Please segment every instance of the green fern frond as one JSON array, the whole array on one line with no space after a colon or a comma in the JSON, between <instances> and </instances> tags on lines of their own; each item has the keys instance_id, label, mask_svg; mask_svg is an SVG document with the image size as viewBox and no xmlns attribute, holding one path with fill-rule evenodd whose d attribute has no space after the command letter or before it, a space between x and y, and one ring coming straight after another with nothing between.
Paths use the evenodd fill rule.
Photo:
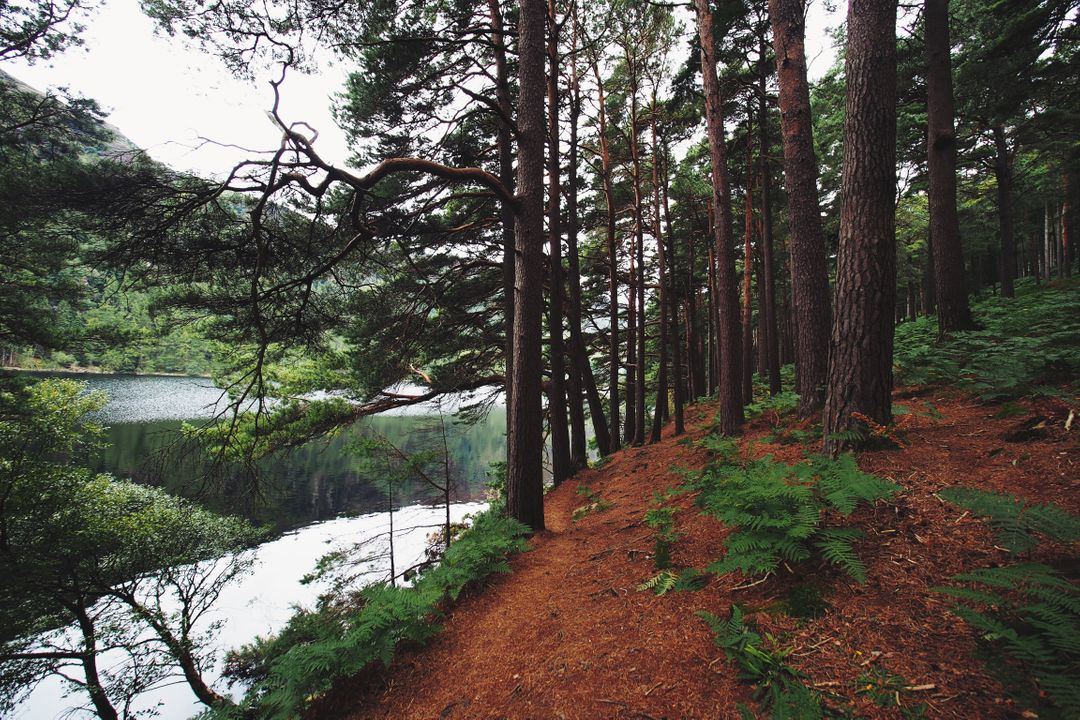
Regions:
<instances>
[{"instance_id":1,"label":"green fern frond","mask_svg":"<svg viewBox=\"0 0 1080 720\"><path fill-rule=\"evenodd\" d=\"M674 588L678 580L678 575L670 570L663 570L636 587L639 592L651 591L658 596L662 596Z\"/></svg>"},{"instance_id":2,"label":"green fern frond","mask_svg":"<svg viewBox=\"0 0 1080 720\"><path fill-rule=\"evenodd\" d=\"M1080 587L1060 575L1052 568L1034 563L979 569L955 576L955 581L977 586L934 588L962 602L951 611L963 619L978 633L980 640L1011 659L1019 669L1036 680L1050 699L1063 713L1063 717L1080 717L1080 697L1075 680L1080 663Z\"/></svg>"},{"instance_id":3,"label":"green fern frond","mask_svg":"<svg viewBox=\"0 0 1080 720\"><path fill-rule=\"evenodd\" d=\"M819 532L815 544L821 552L823 557L831 563L838 566L860 583L866 582L866 569L856 553L852 544L854 540L859 538L863 535L860 531L850 528L827 528Z\"/></svg>"},{"instance_id":4,"label":"green fern frond","mask_svg":"<svg viewBox=\"0 0 1080 720\"><path fill-rule=\"evenodd\" d=\"M1012 494L983 491L969 487L957 486L942 490L937 494L944 500L968 509L975 515L989 518L990 525L996 531L996 542L1014 554L1024 553L1039 544L1035 534L1062 542L1074 542L1080 540L1080 518L1053 504L1034 504Z\"/></svg>"}]
</instances>

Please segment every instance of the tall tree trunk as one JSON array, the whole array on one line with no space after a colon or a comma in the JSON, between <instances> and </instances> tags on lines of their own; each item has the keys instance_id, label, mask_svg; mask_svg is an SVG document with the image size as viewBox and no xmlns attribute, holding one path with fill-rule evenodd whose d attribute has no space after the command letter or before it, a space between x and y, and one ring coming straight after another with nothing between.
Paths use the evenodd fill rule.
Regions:
<instances>
[{"instance_id":1,"label":"tall tree trunk","mask_svg":"<svg viewBox=\"0 0 1080 720\"><path fill-rule=\"evenodd\" d=\"M548 65L547 90L548 112L548 225L550 270L549 325L550 340L549 349L551 376L549 387L549 420L551 433L553 482L556 486L571 475L570 446L566 402L565 351L563 333L561 236L559 126L558 118L560 106L558 81L559 77L558 22L554 0L548 0L548 38L547 43Z\"/></svg>"},{"instance_id":2,"label":"tall tree trunk","mask_svg":"<svg viewBox=\"0 0 1080 720\"><path fill-rule=\"evenodd\" d=\"M508 438L507 485L507 508L509 515L536 531L544 529L543 483L542 468L543 443L541 395L542 352L541 323L543 311L543 237L545 54L546 9L543 0L520 0L518 43L519 69L517 197L519 205L515 218L516 253L514 337L510 414L511 432Z\"/></svg>"},{"instance_id":3,"label":"tall tree trunk","mask_svg":"<svg viewBox=\"0 0 1080 720\"><path fill-rule=\"evenodd\" d=\"M579 155L578 124L581 112L581 99L578 72L578 27L577 0L572 3L574 53L571 67L569 172L567 198L569 226L567 230L567 247L569 259L570 327L574 371L571 376L577 378L578 386L574 393L576 399L571 405L571 456L578 468L587 466L587 444L581 400L581 392L586 396L598 451L603 457L611 453L610 435L582 331L582 308L578 244L577 240L579 224L578 181L578 159Z\"/></svg>"},{"instance_id":4,"label":"tall tree trunk","mask_svg":"<svg viewBox=\"0 0 1080 720\"><path fill-rule=\"evenodd\" d=\"M847 22L846 95L841 211L835 315L830 346L830 368L824 427L826 452L835 453L851 443L835 436L866 419L884 426L891 422L892 361L896 278L895 236L896 150L896 0L850 0Z\"/></svg>"},{"instance_id":5,"label":"tall tree trunk","mask_svg":"<svg viewBox=\"0 0 1080 720\"><path fill-rule=\"evenodd\" d=\"M625 402L626 406L623 433L623 439L626 444L633 444L636 419L636 411L635 406L637 398L636 380L637 354L637 324L636 277L636 252L637 240L635 231L630 237L630 246L628 254L628 276L626 350Z\"/></svg>"},{"instance_id":6,"label":"tall tree trunk","mask_svg":"<svg viewBox=\"0 0 1080 720\"><path fill-rule=\"evenodd\" d=\"M667 406L668 337L667 312L668 305L671 301L667 286L667 267L665 247L665 240L661 233L660 202L660 176L659 169L660 157L656 118L658 111L655 85L654 84L650 109L650 120L652 147L652 177L653 191L652 195L653 231L657 249L659 305L658 312L660 330L657 387L650 442L655 443L661 439L661 430Z\"/></svg>"},{"instance_id":7,"label":"tall tree trunk","mask_svg":"<svg viewBox=\"0 0 1080 720\"><path fill-rule=\"evenodd\" d=\"M636 446L645 442L645 364L645 338L646 322L644 302L645 279L644 258L644 214L641 184L641 164L639 138L639 123L637 98L639 86L636 62L627 45L625 53L625 60L629 77L630 123L629 136L633 189L633 209L635 240L635 259L631 266L631 306L636 308L636 323L631 334L630 342L636 345L634 351L635 363L630 363L635 377L633 388L634 405L632 437L626 438ZM628 401L631 393L628 388Z\"/></svg>"},{"instance_id":8,"label":"tall tree trunk","mask_svg":"<svg viewBox=\"0 0 1080 720\"><path fill-rule=\"evenodd\" d=\"M703 357L702 340L699 330L699 321L697 309L697 285L695 281L696 254L695 249L695 233L690 233L687 239L686 314L686 339L688 374L690 378L689 399L694 400L705 395L706 379L705 365Z\"/></svg>"},{"instance_id":9,"label":"tall tree trunk","mask_svg":"<svg viewBox=\"0 0 1080 720\"><path fill-rule=\"evenodd\" d=\"M765 342L770 395L779 394L781 388L775 282L775 265L773 255L773 224L771 200L771 171L769 161L770 152L767 85L768 70L766 37L763 31L759 38L758 86L759 161L760 165L762 230L761 237L761 258L764 280L763 287L766 331Z\"/></svg>"},{"instance_id":10,"label":"tall tree trunk","mask_svg":"<svg viewBox=\"0 0 1080 720\"><path fill-rule=\"evenodd\" d=\"M708 333L708 394L712 395L716 392L719 385L719 351L717 293L716 268L713 248L710 244L708 251L708 286L707 303L709 316Z\"/></svg>"},{"instance_id":11,"label":"tall tree trunk","mask_svg":"<svg viewBox=\"0 0 1080 720\"><path fill-rule=\"evenodd\" d=\"M949 24L948 0L924 0L924 17L927 67L927 99L928 120L927 133L930 231L934 259L939 330L941 334L973 328L963 267L963 259L956 202L956 146Z\"/></svg>"},{"instance_id":12,"label":"tall tree trunk","mask_svg":"<svg viewBox=\"0 0 1080 720\"><path fill-rule=\"evenodd\" d=\"M753 201L754 195L754 176L752 156L752 136L750 118L752 113L748 112L747 132L745 154L746 188L744 207L744 258L742 300L742 343L743 363L741 381L744 402L749 403L753 398L753 377L752 340L753 336L752 289L753 264L752 240L754 225Z\"/></svg>"},{"instance_id":13,"label":"tall tree trunk","mask_svg":"<svg viewBox=\"0 0 1080 720\"><path fill-rule=\"evenodd\" d=\"M620 448L620 415L619 370L620 366L619 347L618 272L616 221L610 152L607 133L604 86L599 69L599 61L595 55L591 55L591 65L597 85L598 127L603 187L606 206L606 231L609 278L609 375L608 380L609 434L610 450L614 452Z\"/></svg>"},{"instance_id":14,"label":"tall tree trunk","mask_svg":"<svg viewBox=\"0 0 1080 720\"><path fill-rule=\"evenodd\" d=\"M1043 239L1043 277L1048 283L1052 278L1052 224L1050 206L1049 202L1044 202Z\"/></svg>"},{"instance_id":15,"label":"tall tree trunk","mask_svg":"<svg viewBox=\"0 0 1080 720\"><path fill-rule=\"evenodd\" d=\"M685 389L683 381L683 363L678 314L678 301L676 289L677 269L675 247L670 218L668 195L668 164L669 152L665 143L663 156L664 164L664 173L662 185L666 244L669 259L668 266L668 299L667 303L670 320L675 420L674 436L682 435L685 429Z\"/></svg>"},{"instance_id":16,"label":"tall tree trunk","mask_svg":"<svg viewBox=\"0 0 1080 720\"><path fill-rule=\"evenodd\" d=\"M718 266L717 275L720 357L720 394L719 429L722 434L732 435L739 431L744 421L741 386L741 336L732 232L732 217L724 132L723 110L716 70L716 59L713 41L713 18L709 0L694 0L700 44L707 124L713 185L713 204L716 209L715 236Z\"/></svg>"},{"instance_id":17,"label":"tall tree trunk","mask_svg":"<svg viewBox=\"0 0 1080 720\"><path fill-rule=\"evenodd\" d=\"M510 97L508 68L505 48L504 29L499 0L488 0L489 17L492 31L491 42L495 63L496 85L496 100L500 113L496 137L499 166L499 179L510 192L514 193L513 144L511 121L513 113ZM510 380L512 374L515 262L514 207L504 201L500 206L500 219L503 247L503 291L505 380L504 384L507 407L510 407L512 387ZM506 428L508 437L511 430L510 415L508 411Z\"/></svg>"},{"instance_id":18,"label":"tall tree trunk","mask_svg":"<svg viewBox=\"0 0 1080 720\"><path fill-rule=\"evenodd\" d=\"M817 186L818 168L813 143L804 38L805 34L805 0L769 0L769 10L777 67L785 179L791 240L789 261L794 309L796 373L796 390L800 397L798 412L801 417L808 417L820 413L824 405L830 328L830 296L828 282L824 233L822 228Z\"/></svg>"},{"instance_id":19,"label":"tall tree trunk","mask_svg":"<svg viewBox=\"0 0 1080 720\"><path fill-rule=\"evenodd\" d=\"M1012 197L1012 164L1004 127L999 123L992 128L995 148L995 175L997 186L999 233L1001 252L1001 275L1002 295L1009 298L1014 297L1014 282L1016 275L1016 250L1014 232Z\"/></svg>"},{"instance_id":20,"label":"tall tree trunk","mask_svg":"<svg viewBox=\"0 0 1080 720\"><path fill-rule=\"evenodd\" d=\"M1069 173L1065 172L1062 179L1063 187L1063 200L1061 214L1062 265L1064 277L1071 277L1072 271L1072 240L1071 235L1073 231L1070 215L1071 215L1070 178Z\"/></svg>"}]
</instances>

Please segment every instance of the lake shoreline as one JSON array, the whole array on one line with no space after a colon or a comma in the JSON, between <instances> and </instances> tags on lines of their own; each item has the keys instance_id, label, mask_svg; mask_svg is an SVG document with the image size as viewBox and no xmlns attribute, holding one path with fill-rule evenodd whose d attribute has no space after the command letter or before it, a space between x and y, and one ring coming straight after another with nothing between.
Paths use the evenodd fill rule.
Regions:
<instances>
[{"instance_id":1,"label":"lake shoreline","mask_svg":"<svg viewBox=\"0 0 1080 720\"><path fill-rule=\"evenodd\" d=\"M13 366L0 366L0 372L43 374L57 374L88 375L98 377L114 376L119 377L160 377L206 379L213 379L210 375L201 375L197 374L161 372L115 371L84 367L48 368L29 368Z\"/></svg>"}]
</instances>

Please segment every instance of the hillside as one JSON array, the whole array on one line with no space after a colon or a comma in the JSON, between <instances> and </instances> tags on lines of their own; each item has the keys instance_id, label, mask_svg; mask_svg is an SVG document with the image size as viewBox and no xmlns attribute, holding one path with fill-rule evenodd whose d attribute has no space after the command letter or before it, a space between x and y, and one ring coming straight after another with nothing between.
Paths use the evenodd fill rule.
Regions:
<instances>
[{"instance_id":1,"label":"hillside","mask_svg":"<svg viewBox=\"0 0 1080 720\"><path fill-rule=\"evenodd\" d=\"M444 632L429 647L401 654L389 671L338 691L309 717L388 718L736 718L740 702L754 709L753 684L743 682L696 612L704 610L725 618L734 603L790 652L786 662L804 674L806 685L824 694L826 706L861 717L1020 718L1014 702L976 654L975 634L948 610L953 600L931 590L959 572L1008 561L984 520L934 494L957 483L1011 493L1080 513L1080 451L1075 424L1065 430L1070 407L1062 399L989 406L958 392L908 388L897 391L897 403L936 410L905 415L902 432L906 447L860 453L858 467L898 483L904 489L890 501L856 512L852 523L867 534L856 546L868 569L865 585L816 559L789 567L761 582L749 582L737 574L710 578L702 590L655 595L636 589L654 573L654 531L643 521L655 494L683 481L677 468L701 469L711 456L697 444L711 434L712 406L694 406L688 440L671 437L669 425L660 444L622 450L599 470L591 470L547 494L547 530L532 541L532 550L513 559L513 572L467 598L448 614ZM672 563L675 568L701 568L720 557L726 528L699 513L691 494L678 497ZM805 448L768 442L775 416L756 419L740 443L741 452L795 462ZM1051 544L1034 551L1029 558L1054 565L1073 577L1080 571L1075 549ZM576 509L588 504L582 486L611 507L573 519ZM1039 430L1016 436L1025 425Z\"/></svg>"}]
</instances>

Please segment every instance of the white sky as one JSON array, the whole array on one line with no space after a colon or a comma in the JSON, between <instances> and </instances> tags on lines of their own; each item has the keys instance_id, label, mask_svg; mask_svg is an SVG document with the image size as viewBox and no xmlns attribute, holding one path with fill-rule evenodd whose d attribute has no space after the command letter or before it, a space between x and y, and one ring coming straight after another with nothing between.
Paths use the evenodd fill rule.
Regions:
<instances>
[{"instance_id":1,"label":"white sky","mask_svg":"<svg viewBox=\"0 0 1080 720\"><path fill-rule=\"evenodd\" d=\"M200 144L199 136L223 143L264 150L276 147L280 135L265 115L272 102L268 71L253 81L235 79L217 58L199 49L184 38L170 38L154 31L154 23L140 11L137 0L106 0L86 23L85 47L72 49L50 61L29 65L21 61L5 63L2 69L38 89L66 86L71 92L98 100L109 114L109 121L155 158L179 170L213 174L225 172L246 155L242 150ZM330 112L330 97L344 87L345 69L324 64L317 77L291 73L282 89L282 117L289 121L304 120L320 131L316 147L326 159L343 164L349 153L343 132L334 124ZM819 77L828 69L834 56L825 28L840 23L840 11L828 13L814 0L807 23L807 48L810 77Z\"/></svg>"}]
</instances>

